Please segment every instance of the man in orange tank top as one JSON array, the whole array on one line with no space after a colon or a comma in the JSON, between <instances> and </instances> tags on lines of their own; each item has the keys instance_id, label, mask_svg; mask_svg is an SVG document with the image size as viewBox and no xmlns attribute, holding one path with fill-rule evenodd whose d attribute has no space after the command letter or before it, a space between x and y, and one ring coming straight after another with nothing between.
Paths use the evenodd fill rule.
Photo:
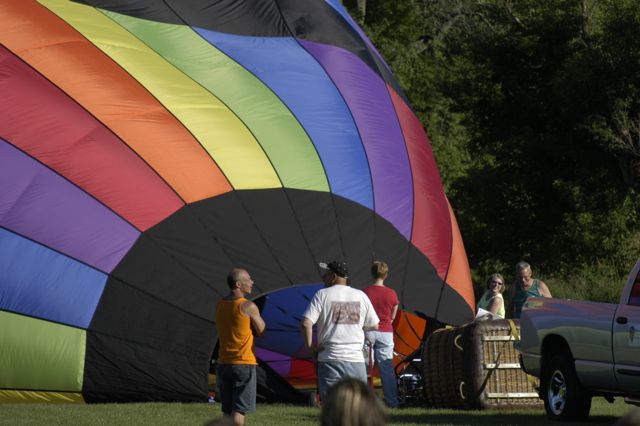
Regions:
<instances>
[{"instance_id":1,"label":"man in orange tank top","mask_svg":"<svg viewBox=\"0 0 640 426\"><path fill-rule=\"evenodd\" d=\"M265 323L256 304L244 297L252 292L253 282L249 274L246 270L239 268L233 268L227 277L227 283L230 289L230 293L217 303L215 317L219 338L219 355L216 370L218 388L224 416L230 417L236 425L243 425L246 412L255 412L256 398L256 368L257 362L254 349L253 334L262 335L266 327Z\"/></svg>"}]
</instances>

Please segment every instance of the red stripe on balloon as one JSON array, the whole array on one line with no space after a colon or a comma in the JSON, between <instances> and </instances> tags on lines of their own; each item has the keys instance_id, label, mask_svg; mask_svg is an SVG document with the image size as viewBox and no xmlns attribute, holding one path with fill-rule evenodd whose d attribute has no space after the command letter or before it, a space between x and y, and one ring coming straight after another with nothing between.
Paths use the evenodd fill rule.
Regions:
<instances>
[{"instance_id":1,"label":"red stripe on balloon","mask_svg":"<svg viewBox=\"0 0 640 426\"><path fill-rule=\"evenodd\" d=\"M37 2L0 2L0 26L5 47L63 91L106 126L153 168L176 192L187 204L232 191L232 187L209 154L186 128L143 86L108 56L65 21Z\"/></svg>"},{"instance_id":2,"label":"red stripe on balloon","mask_svg":"<svg viewBox=\"0 0 640 426\"><path fill-rule=\"evenodd\" d=\"M293 387L300 388L304 388L315 387L316 383L316 376L314 366L310 360L293 358L291 362L291 368L289 374L286 378Z\"/></svg>"},{"instance_id":3,"label":"red stripe on balloon","mask_svg":"<svg viewBox=\"0 0 640 426\"><path fill-rule=\"evenodd\" d=\"M5 48L0 46L0 133L6 140L66 178L100 201L142 231L156 224L180 208L184 203L153 170L110 131L74 101Z\"/></svg>"},{"instance_id":4,"label":"red stripe on balloon","mask_svg":"<svg viewBox=\"0 0 640 426\"><path fill-rule=\"evenodd\" d=\"M436 162L431 149L429 140L420 122L413 112L396 92L391 87L387 86L400 122L409 156L412 171L414 194L414 209L411 241L430 261L434 266L439 276L444 280L448 269L452 247L452 231L447 201L443 189Z\"/></svg>"}]
</instances>

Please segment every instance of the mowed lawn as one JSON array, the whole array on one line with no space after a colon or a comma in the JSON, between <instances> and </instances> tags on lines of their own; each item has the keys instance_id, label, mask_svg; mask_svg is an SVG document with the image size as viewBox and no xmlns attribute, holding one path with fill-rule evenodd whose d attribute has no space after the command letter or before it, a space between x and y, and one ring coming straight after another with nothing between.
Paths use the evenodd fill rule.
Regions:
<instances>
[{"instance_id":1,"label":"mowed lawn","mask_svg":"<svg viewBox=\"0 0 640 426\"><path fill-rule=\"evenodd\" d=\"M0 405L0 425L203 425L221 415L219 404L144 403L140 404L59 405L27 404ZM546 419L543 409L538 409L467 411L431 409L419 407L412 407L399 409L389 410L389 425L544 425L571 425L572 423L561 423L551 422ZM258 404L258 411L247 417L247 425L318 425L320 409L311 407L276 404ZM629 411L638 409L618 399L611 405L601 398L594 398L589 425L611 425ZM586 423L573 423L577 425Z\"/></svg>"}]
</instances>

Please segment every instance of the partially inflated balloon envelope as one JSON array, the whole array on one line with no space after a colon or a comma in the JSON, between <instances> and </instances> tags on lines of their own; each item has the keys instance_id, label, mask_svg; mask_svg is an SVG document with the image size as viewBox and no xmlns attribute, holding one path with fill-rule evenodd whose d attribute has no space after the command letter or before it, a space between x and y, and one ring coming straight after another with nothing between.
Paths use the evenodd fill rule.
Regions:
<instances>
[{"instance_id":1,"label":"partially inflated balloon envelope","mask_svg":"<svg viewBox=\"0 0 640 426\"><path fill-rule=\"evenodd\" d=\"M389 285L397 290L403 310L455 325L472 319L474 301L467 260L454 216L445 196L428 139L387 65L337 0L128 0L64 1L0 0L0 351L0 401L205 401L209 360L216 341L214 314L216 302L227 293L226 276L232 266L246 267L255 281L253 297L267 297L263 307L271 334L264 337L261 353L267 358L279 353L296 358L298 350L280 330L298 329L303 306L322 279L316 263L340 258L348 263L354 288L368 284L370 261L381 258L390 265Z\"/></svg>"}]
</instances>

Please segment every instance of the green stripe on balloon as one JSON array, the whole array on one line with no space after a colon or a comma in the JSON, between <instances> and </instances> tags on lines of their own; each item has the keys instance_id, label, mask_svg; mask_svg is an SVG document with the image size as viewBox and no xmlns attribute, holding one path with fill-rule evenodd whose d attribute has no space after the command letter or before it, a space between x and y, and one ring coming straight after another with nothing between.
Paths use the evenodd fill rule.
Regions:
<instances>
[{"instance_id":1,"label":"green stripe on balloon","mask_svg":"<svg viewBox=\"0 0 640 426\"><path fill-rule=\"evenodd\" d=\"M173 65L221 100L248 128L265 151L285 187L290 188L323 191L329 191L327 179L318 155L310 139L294 116L275 94L251 73L201 37L189 27L145 20L107 11L102 12L125 28Z\"/></svg>"},{"instance_id":2,"label":"green stripe on balloon","mask_svg":"<svg viewBox=\"0 0 640 426\"><path fill-rule=\"evenodd\" d=\"M85 330L2 311L0 311L0 334L2 338L2 345L0 349L0 388L8 389L66 391L66 392L81 391L83 383L86 334Z\"/></svg>"}]
</instances>

